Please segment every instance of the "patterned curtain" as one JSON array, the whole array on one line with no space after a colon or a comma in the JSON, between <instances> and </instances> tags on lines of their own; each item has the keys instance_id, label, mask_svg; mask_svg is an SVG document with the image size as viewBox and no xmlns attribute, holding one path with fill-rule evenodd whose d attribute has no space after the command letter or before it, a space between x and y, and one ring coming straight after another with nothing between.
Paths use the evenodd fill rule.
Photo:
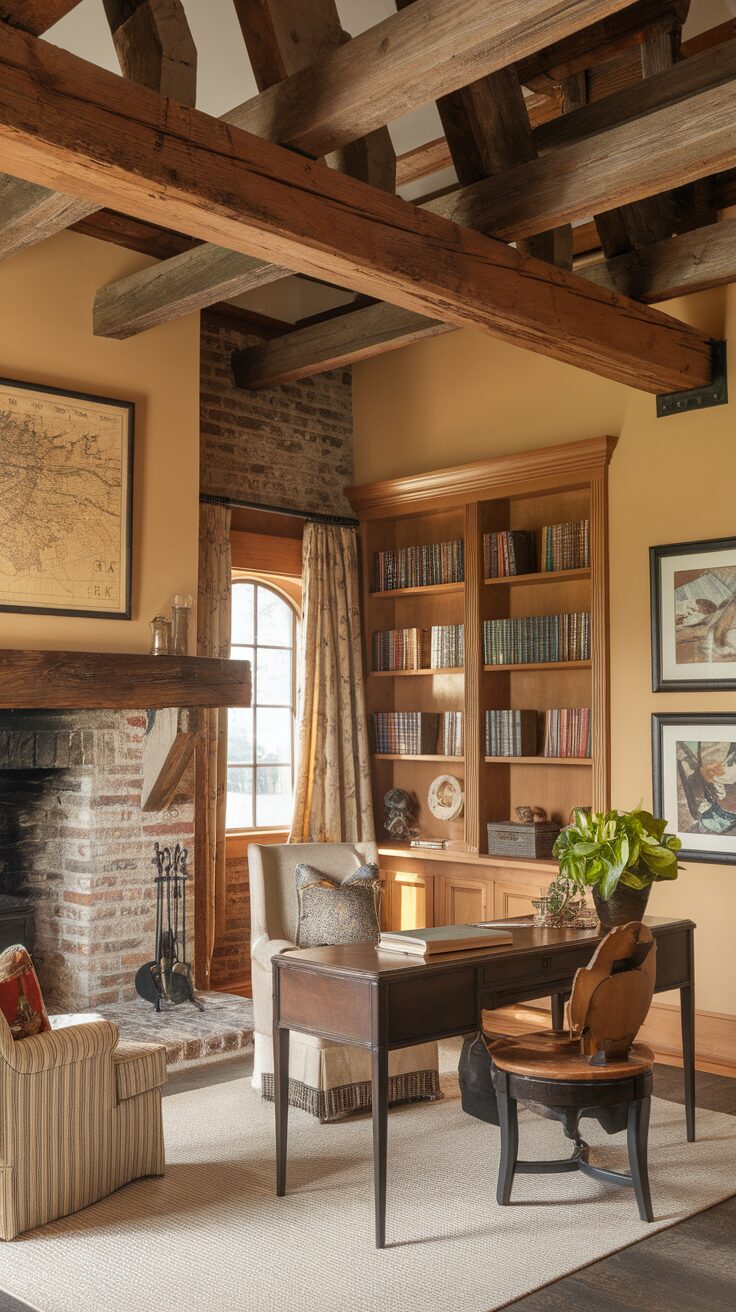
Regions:
<instances>
[{"instance_id":1,"label":"patterned curtain","mask_svg":"<svg viewBox=\"0 0 736 1312\"><path fill-rule=\"evenodd\" d=\"M201 742L197 752L195 818L196 832L195 897L196 979L198 988L208 988L213 954L217 937L224 927L226 888L225 852L225 816L227 785L227 710L201 710ZM197 637L198 656L227 658L230 654L232 582L230 533L231 513L229 509L214 505L201 505L200 513Z\"/></svg>"},{"instance_id":2,"label":"patterned curtain","mask_svg":"<svg viewBox=\"0 0 736 1312\"><path fill-rule=\"evenodd\" d=\"M303 563L303 616L300 645L300 702L297 771L294 814L289 842L370 842L375 839L371 794L369 747L366 721L358 579L357 535L355 529L309 522L305 527Z\"/></svg>"}]
</instances>

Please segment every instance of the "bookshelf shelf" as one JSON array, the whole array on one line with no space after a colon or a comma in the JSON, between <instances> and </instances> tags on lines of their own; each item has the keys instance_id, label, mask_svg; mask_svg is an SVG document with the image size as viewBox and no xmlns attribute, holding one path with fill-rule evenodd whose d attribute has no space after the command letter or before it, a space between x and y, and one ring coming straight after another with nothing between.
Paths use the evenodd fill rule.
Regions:
<instances>
[{"instance_id":1,"label":"bookshelf shelf","mask_svg":"<svg viewBox=\"0 0 736 1312\"><path fill-rule=\"evenodd\" d=\"M463 667L440 667L436 668L424 668L418 669L370 671L369 678L389 678L409 676L425 676L455 674L463 675L465 671Z\"/></svg>"},{"instance_id":2,"label":"bookshelf shelf","mask_svg":"<svg viewBox=\"0 0 736 1312\"><path fill-rule=\"evenodd\" d=\"M547 766L588 767L592 766L592 758L582 757L549 757L537 755L533 756L507 756L486 756L484 761L488 764Z\"/></svg>"},{"instance_id":3,"label":"bookshelf shelf","mask_svg":"<svg viewBox=\"0 0 736 1312\"><path fill-rule=\"evenodd\" d=\"M449 595L455 593L463 593L465 586L464 582L453 582L383 590L379 591L374 591L369 594L372 599L379 599L407 597L420 597L430 595Z\"/></svg>"},{"instance_id":4,"label":"bookshelf shelf","mask_svg":"<svg viewBox=\"0 0 736 1312\"><path fill-rule=\"evenodd\" d=\"M530 671L535 672L548 671L581 670L590 669L592 665L592 660L581 660L579 661L553 662L528 662L513 664L487 664L483 667L485 672L525 672Z\"/></svg>"},{"instance_id":5,"label":"bookshelf shelf","mask_svg":"<svg viewBox=\"0 0 736 1312\"><path fill-rule=\"evenodd\" d=\"M576 581L591 579L591 568L579 568L559 571L550 571L513 575L495 578L484 578L484 586L514 586L535 585Z\"/></svg>"},{"instance_id":6,"label":"bookshelf shelf","mask_svg":"<svg viewBox=\"0 0 736 1312\"><path fill-rule=\"evenodd\" d=\"M431 754L406 753L402 754L388 753L374 753L372 754L374 760L396 761L401 760L433 762L452 761L464 761L464 756L454 756Z\"/></svg>"},{"instance_id":7,"label":"bookshelf shelf","mask_svg":"<svg viewBox=\"0 0 736 1312\"><path fill-rule=\"evenodd\" d=\"M526 914L558 868L555 861L487 856L487 822L517 820L517 808L534 805L563 825L575 805L607 810L609 800L607 473L615 439L597 438L350 489L348 494L361 522L367 715L418 713L448 718L440 732L449 732L451 715L462 712L464 755L376 753L372 756L374 819L387 890L383 914L387 928L456 923ZM372 591L386 553L435 546L461 539L465 582ZM553 632L568 646L539 646L534 652L589 650L589 659L486 665L485 654L509 649L484 644L505 632L487 621L522 621L509 627L513 639L528 632L523 622L541 616L577 616L588 613L584 630L572 630L572 620L528 627L541 643ZM409 791L417 803L416 826L422 839L447 842L446 848L426 849L395 845L385 834L384 796L392 788ZM575 719L546 713L590 709L591 741L589 757L539 756L545 736L564 724L575 733ZM506 739L486 738L489 711L534 711L536 739L528 722L518 746L530 756L486 756L486 746L506 745ZM450 822L430 812L428 796L437 774L456 775L464 792L464 812ZM544 554L548 546L572 541L585 520L584 541L590 566L543 571L537 565L569 558ZM518 563L530 572L498 578L484 577L508 534ZM373 665L401 659L426 663L419 669L371 670ZM442 669L427 668L430 648L442 659L465 662ZM463 625L463 648L452 646L452 628ZM589 635L589 648L572 645L582 631ZM430 733L415 744L432 750L436 744ZM456 739L437 737L437 747L455 746ZM578 745L578 739L559 737L559 743Z\"/></svg>"}]
</instances>

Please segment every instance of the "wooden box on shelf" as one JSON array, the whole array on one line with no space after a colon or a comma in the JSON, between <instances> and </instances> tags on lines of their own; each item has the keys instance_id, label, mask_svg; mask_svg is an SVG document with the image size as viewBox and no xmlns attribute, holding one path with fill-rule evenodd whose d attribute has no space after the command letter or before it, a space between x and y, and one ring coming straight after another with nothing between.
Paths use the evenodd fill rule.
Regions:
<instances>
[{"instance_id":1,"label":"wooden box on shelf","mask_svg":"<svg viewBox=\"0 0 736 1312\"><path fill-rule=\"evenodd\" d=\"M565 823L573 805L603 807L609 804L608 580L607 557L607 470L616 440L597 438L351 489L349 496L361 519L365 648L369 711L463 711L462 757L373 755L373 784L376 832L383 833L385 791L395 786L415 794L418 805L417 824L421 838L450 840L455 850L402 854L388 844L380 852L388 883L425 892L390 896L387 904L392 920L433 907L436 921L507 914L543 891L556 870L555 862L488 857L487 823L514 819L517 806L541 806L557 823ZM524 650L523 656L558 654L563 658L486 662L483 623L564 614L589 615L589 648L557 651L549 645L539 652ZM448 625L464 625L464 663L447 669L372 670L374 632ZM462 580L389 590L375 588L374 553L462 539L464 571ZM536 753L517 757L486 753L487 710L536 710L540 725ZM484 578L484 534L505 532L527 534L538 543L534 571L500 578ZM588 708L592 725L589 755L544 756L543 726L545 711ZM544 526L586 522L588 526L589 557L569 560L570 569L542 568L559 561L541 555ZM430 784L438 773L451 773L461 781L465 796L464 815L449 823L433 816L426 801ZM428 879L433 883L432 899L427 900Z\"/></svg>"}]
</instances>

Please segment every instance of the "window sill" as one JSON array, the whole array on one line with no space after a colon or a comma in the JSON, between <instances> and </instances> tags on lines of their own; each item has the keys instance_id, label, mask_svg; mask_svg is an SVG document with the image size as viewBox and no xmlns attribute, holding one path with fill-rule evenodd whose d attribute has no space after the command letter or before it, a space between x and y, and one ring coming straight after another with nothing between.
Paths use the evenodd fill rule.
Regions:
<instances>
[{"instance_id":1,"label":"window sill","mask_svg":"<svg viewBox=\"0 0 736 1312\"><path fill-rule=\"evenodd\" d=\"M229 857L242 857L247 855L247 848L250 843L259 843L265 845L286 843L288 837L289 829L265 830L260 829L237 831L227 831L226 836L226 852Z\"/></svg>"}]
</instances>

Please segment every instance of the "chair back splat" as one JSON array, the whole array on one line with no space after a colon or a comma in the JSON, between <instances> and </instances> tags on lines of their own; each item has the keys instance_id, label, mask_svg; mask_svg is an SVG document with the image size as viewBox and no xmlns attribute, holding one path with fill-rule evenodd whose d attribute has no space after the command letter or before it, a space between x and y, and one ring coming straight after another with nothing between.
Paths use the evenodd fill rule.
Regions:
<instances>
[{"instance_id":1,"label":"chair back splat","mask_svg":"<svg viewBox=\"0 0 736 1312\"><path fill-rule=\"evenodd\" d=\"M599 945L589 964L576 973L569 1005L570 1036L580 1039L581 1051L593 1065L604 1065L611 1061L625 1059L649 1010L654 991L656 971L656 943L650 929L641 922L630 922L611 931Z\"/></svg>"}]
</instances>

